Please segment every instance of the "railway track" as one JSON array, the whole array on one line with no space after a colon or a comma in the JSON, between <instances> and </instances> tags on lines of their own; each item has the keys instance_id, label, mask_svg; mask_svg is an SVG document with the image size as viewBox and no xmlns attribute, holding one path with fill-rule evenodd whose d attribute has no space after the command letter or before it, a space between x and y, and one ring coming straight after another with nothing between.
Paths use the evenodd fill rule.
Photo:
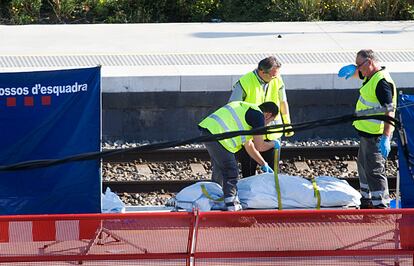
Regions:
<instances>
[{"instance_id":1,"label":"railway track","mask_svg":"<svg viewBox=\"0 0 414 266\"><path fill-rule=\"evenodd\" d=\"M130 152L122 154L118 154L105 158L103 162L128 162L140 159L146 161L152 162L167 161L181 161L196 158L200 160L210 160L207 150L204 148L169 148L159 150L143 152ZM349 158L356 157L358 152L358 146L302 146L298 147L294 146L285 146L287 147L282 147L281 160L292 159L322 159ZM393 146L389 156L390 159L395 159L397 154L397 147Z\"/></svg>"},{"instance_id":2,"label":"railway track","mask_svg":"<svg viewBox=\"0 0 414 266\"><path fill-rule=\"evenodd\" d=\"M314 160L340 160L345 161L349 168L355 171L356 164L355 160L358 150L358 146L322 146L318 147L308 146L297 147L289 146L283 148L281 155L281 160L293 160L297 169L301 167L308 167L305 161ZM104 159L104 163L109 163L113 164L140 161L142 165L155 162L173 162L190 160L197 161L209 161L209 156L206 150L202 148L176 148L172 149L165 149L148 152L131 152L124 154L109 157ZM200 181L211 181L209 180L192 180L150 180L128 181L103 181L103 187L104 191L108 187L119 193L136 193L160 191L173 192L177 192L190 185ZM355 188L359 190L359 183L358 178L354 177L342 178ZM388 177L390 189L395 188L396 182L396 177ZM390 154L390 160L395 160L397 155L397 149L394 145Z\"/></svg>"}]
</instances>

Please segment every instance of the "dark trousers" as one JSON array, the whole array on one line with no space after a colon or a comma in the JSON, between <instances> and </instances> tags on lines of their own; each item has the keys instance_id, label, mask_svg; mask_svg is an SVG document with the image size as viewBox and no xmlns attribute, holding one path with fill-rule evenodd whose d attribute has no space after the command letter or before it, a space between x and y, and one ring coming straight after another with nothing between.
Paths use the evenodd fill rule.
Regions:
<instances>
[{"instance_id":1,"label":"dark trousers","mask_svg":"<svg viewBox=\"0 0 414 266\"><path fill-rule=\"evenodd\" d=\"M204 143L211 158L212 168L212 180L218 184L222 185L224 197L226 202L234 202L237 197L238 166L236 158L234 154L228 151L217 141L210 142Z\"/></svg>"},{"instance_id":2,"label":"dark trousers","mask_svg":"<svg viewBox=\"0 0 414 266\"><path fill-rule=\"evenodd\" d=\"M243 178L251 176L256 175L257 163L254 159L251 158L247 152L244 147L240 150L240 151L236 153L236 156L241 165L242 175ZM260 152L260 153L264 159L273 170L274 166L274 149L270 149L270 150L264 152Z\"/></svg>"},{"instance_id":3,"label":"dark trousers","mask_svg":"<svg viewBox=\"0 0 414 266\"><path fill-rule=\"evenodd\" d=\"M375 137L367 138L360 136L360 144L358 154L358 159L357 163L360 185L360 190L362 197L361 202L361 206L370 205L371 203L374 207L385 208L389 206L389 194L388 183L385 171L385 160L381 154L378 145L381 137Z\"/></svg>"}]
</instances>

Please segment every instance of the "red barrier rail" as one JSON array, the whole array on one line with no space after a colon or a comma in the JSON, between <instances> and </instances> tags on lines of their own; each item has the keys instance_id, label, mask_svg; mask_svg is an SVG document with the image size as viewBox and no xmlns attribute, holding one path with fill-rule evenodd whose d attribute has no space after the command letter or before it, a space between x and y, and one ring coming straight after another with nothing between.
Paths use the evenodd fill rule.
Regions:
<instances>
[{"instance_id":1,"label":"red barrier rail","mask_svg":"<svg viewBox=\"0 0 414 266\"><path fill-rule=\"evenodd\" d=\"M54 262L50 265L56 265L56 262L70 262L77 261L81 263L88 261L127 261L135 260L146 261L146 265L190 265L190 260L195 218L193 213L182 212L165 213L94 214L68 215L0 216L0 263L12 262L14 266L18 262ZM159 261L164 259L166 263Z\"/></svg>"},{"instance_id":2,"label":"red barrier rail","mask_svg":"<svg viewBox=\"0 0 414 266\"><path fill-rule=\"evenodd\" d=\"M330 265L379 265L375 258L380 258L385 265L413 265L414 247L414 210L318 210L254 211L246 211L234 213L224 212L220 213L214 212L200 213L196 226L196 250L194 251L195 265L216 265L218 259L224 259L221 265L243 265L243 263L252 263L249 265L307 265L326 265L328 260Z\"/></svg>"},{"instance_id":3,"label":"red barrier rail","mask_svg":"<svg viewBox=\"0 0 414 266\"><path fill-rule=\"evenodd\" d=\"M414 265L414 209L403 209L399 210L265 210L234 212L156 212L117 214L43 215L0 216L0 263L15 265L30 262L30 265L69 265L75 262L91 265L102 265L105 261L111 265L185 265L319 265Z\"/></svg>"}]
</instances>

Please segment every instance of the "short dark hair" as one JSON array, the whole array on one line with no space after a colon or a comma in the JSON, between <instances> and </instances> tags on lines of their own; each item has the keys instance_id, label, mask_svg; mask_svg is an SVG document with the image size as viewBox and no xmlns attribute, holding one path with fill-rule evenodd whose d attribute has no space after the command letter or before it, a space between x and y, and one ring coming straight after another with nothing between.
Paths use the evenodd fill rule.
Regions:
<instances>
[{"instance_id":1,"label":"short dark hair","mask_svg":"<svg viewBox=\"0 0 414 266\"><path fill-rule=\"evenodd\" d=\"M269 72L273 67L280 68L282 65L280 61L274 56L270 56L261 60L258 65L258 69L263 71L265 72Z\"/></svg>"},{"instance_id":2,"label":"short dark hair","mask_svg":"<svg viewBox=\"0 0 414 266\"><path fill-rule=\"evenodd\" d=\"M275 116L279 113L279 109L277 105L273 102L265 102L259 105L260 110L264 113L265 112L270 113Z\"/></svg>"},{"instance_id":3,"label":"short dark hair","mask_svg":"<svg viewBox=\"0 0 414 266\"><path fill-rule=\"evenodd\" d=\"M377 62L379 61L377 56L376 55L373 50L369 49L364 49L360 50L357 54L357 57L360 57L364 59L371 59L373 61Z\"/></svg>"}]
</instances>

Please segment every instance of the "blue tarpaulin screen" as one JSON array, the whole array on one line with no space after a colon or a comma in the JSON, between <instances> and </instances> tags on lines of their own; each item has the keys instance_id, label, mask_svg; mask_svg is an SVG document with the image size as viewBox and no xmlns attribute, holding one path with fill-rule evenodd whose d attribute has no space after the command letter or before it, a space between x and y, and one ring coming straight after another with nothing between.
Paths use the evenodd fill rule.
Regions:
<instances>
[{"instance_id":1,"label":"blue tarpaulin screen","mask_svg":"<svg viewBox=\"0 0 414 266\"><path fill-rule=\"evenodd\" d=\"M0 73L0 165L7 165L30 160L56 159L82 153L100 151L101 127L101 80L100 67L78 69L13 73ZM0 214L46 214L69 213L96 213L101 211L101 178L100 159L68 163L49 167L26 170L0 172Z\"/></svg>"},{"instance_id":2,"label":"blue tarpaulin screen","mask_svg":"<svg viewBox=\"0 0 414 266\"><path fill-rule=\"evenodd\" d=\"M401 145L406 141L402 142L400 136L398 139L398 148L399 166L400 180L401 202L403 208L414 208L414 95L407 95L403 94L399 96L398 109L399 107L400 116L407 142L405 145Z\"/></svg>"}]
</instances>

